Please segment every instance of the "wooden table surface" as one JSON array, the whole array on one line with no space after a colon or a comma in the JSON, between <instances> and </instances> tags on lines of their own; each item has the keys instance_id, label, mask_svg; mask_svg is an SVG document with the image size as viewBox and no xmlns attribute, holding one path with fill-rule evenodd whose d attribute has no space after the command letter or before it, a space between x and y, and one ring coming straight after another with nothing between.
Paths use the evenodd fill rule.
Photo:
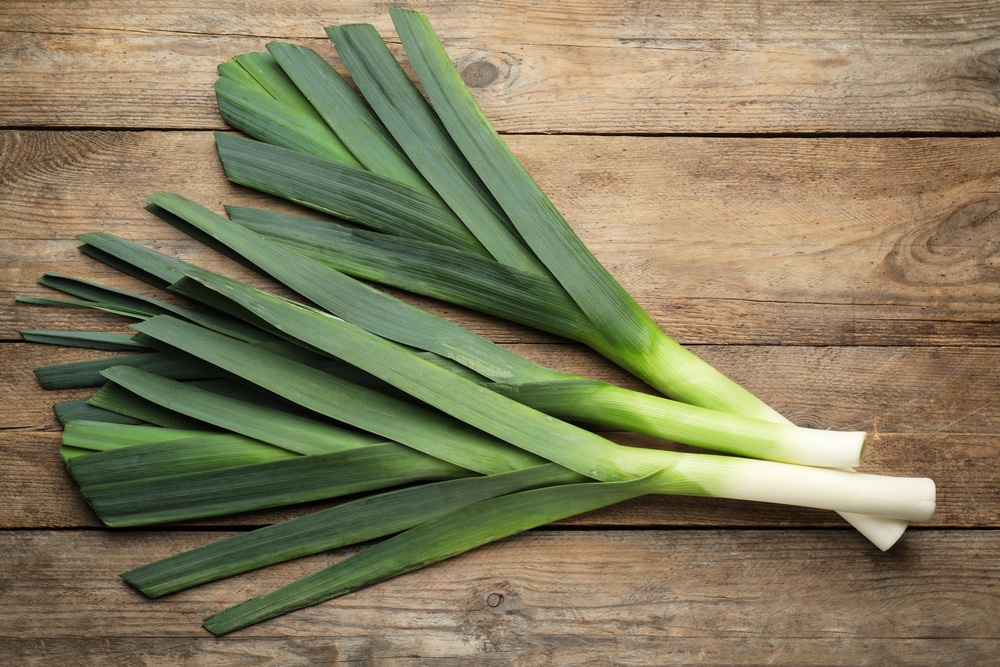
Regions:
<instances>
[{"instance_id":1,"label":"wooden table surface","mask_svg":"<svg viewBox=\"0 0 1000 667\"><path fill-rule=\"evenodd\" d=\"M94 354L22 343L18 332L24 328L125 330L114 317L13 303L14 294L46 295L35 279L48 270L140 290L135 283L79 255L75 235L89 231L113 232L217 269L233 267L142 211L146 192L176 191L219 211L224 203L283 206L226 183L213 153L212 131L224 129L211 92L217 63L277 39L310 45L337 63L323 26L370 21L399 50L384 4L356 1L7 2L0 4L0 375L0 665L328 665L995 665L1000 654L1000 474L996 465L1000 415L1000 10L995 0L779 2L586 1L524 2L427 0L401 3L426 12L490 118L585 241L669 333L741 382L802 426L873 431L864 471L932 477L938 483L938 511L883 554L831 513L745 503L663 497L643 499L535 530L367 590L214 640L199 627L202 617L340 558L347 548L149 602L123 584L117 573L218 537L298 513L290 509L151 530L105 530L81 501L57 454L59 430L50 405L86 391L44 392L31 374L34 366ZM494 320L425 304L543 363L633 386L634 382L589 352Z\"/></svg>"}]
</instances>

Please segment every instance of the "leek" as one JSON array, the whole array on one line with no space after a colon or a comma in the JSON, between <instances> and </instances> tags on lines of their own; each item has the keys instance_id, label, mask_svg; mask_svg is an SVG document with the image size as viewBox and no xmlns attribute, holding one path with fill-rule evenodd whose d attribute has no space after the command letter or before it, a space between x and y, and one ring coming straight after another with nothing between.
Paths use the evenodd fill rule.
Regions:
<instances>
[{"instance_id":1,"label":"leek","mask_svg":"<svg viewBox=\"0 0 1000 667\"><path fill-rule=\"evenodd\" d=\"M382 336L411 346L444 355L495 381L535 384L534 392L510 390L510 394L540 407L545 393L559 395L561 386L567 388L566 400L559 402L560 416L641 432L672 440L733 453L789 462L837 467L858 465L865 437L863 433L837 433L801 429L791 426L741 418L623 390L605 384L584 380L535 365L463 329L352 280L333 269L232 224L222 217L176 195L151 195L150 200L246 257L251 263L333 313ZM568 400L568 391L574 392L574 400Z\"/></svg>"},{"instance_id":2,"label":"leek","mask_svg":"<svg viewBox=\"0 0 1000 667\"><path fill-rule=\"evenodd\" d=\"M416 72L442 124L529 246L582 307L605 340L604 344L590 345L667 394L695 404L781 422L786 421L778 413L667 337L587 250L489 124L440 45L426 17L411 11L392 9L392 17ZM905 525L872 519L867 527L859 525L866 520L856 517L846 517L884 549L900 537ZM281 168L252 182L240 177L234 158L220 147L220 156L231 180L279 194L269 186L283 177ZM378 105L383 90L379 88L374 105L390 128L396 127L398 141L401 137L400 125L392 120L400 105ZM345 60L350 71L353 65L364 80L366 68L379 58L366 51L358 61L356 48ZM347 30L330 29L331 38ZM312 100L319 108L324 101Z\"/></svg>"},{"instance_id":3,"label":"leek","mask_svg":"<svg viewBox=\"0 0 1000 667\"><path fill-rule=\"evenodd\" d=\"M798 488L792 489L785 483L776 484L764 469L739 472L744 465L756 462L723 459L696 462L688 467L689 461L675 460L673 465L665 466L658 475L663 478L661 486L656 486L656 492L713 493L706 488L698 488L703 485L712 486L711 478L713 474L733 475L728 481L716 482L715 491L728 487L728 492L754 498L775 500L783 494L786 499L795 498L795 502L800 502L802 498L818 488L824 478L836 478L851 485L859 484L866 485L875 482L870 476L841 473L833 471L813 471L821 474L816 478L807 472ZM326 578L334 575L338 580L343 575L341 570L319 577L318 587L315 577L298 586L293 586L291 590L282 590L277 593L281 609L296 608L305 604L310 604L364 584L371 583L374 579L364 578L359 582L350 579L345 590L344 584L330 585ZM379 574L375 580L398 573L433 560L427 553L424 545L412 546L410 541L414 536L407 534L401 544L408 545L402 553L407 554L401 558L394 554L391 560L378 558L381 551L377 550L367 556L380 564L376 570ZM206 626L214 632L226 632L250 622L264 619L270 612L262 615L256 612L246 617L247 607L241 606L239 612L241 619L236 625L223 624L221 619L229 618L233 612L226 612L218 618L208 620ZM154 333L175 343L190 339L193 332L184 330L194 326L175 320L171 326L178 329L175 334L166 335L163 330ZM924 515L930 508L926 503L926 494L929 489L926 482L917 481L915 486L923 486L921 493L925 494L925 502L919 509L911 508L905 512L899 512L906 517L913 519ZM459 530L456 523L446 523L450 534L458 535L462 537L450 548L461 550L469 547L465 540L469 529ZM602 493L586 495L589 505L581 506L578 495L570 513L575 513L588 507L601 506L595 504L607 500ZM905 495L912 481L906 480L896 480L888 492L892 496L901 493ZM881 512L896 512L900 509L890 509L888 505L863 505L855 504L846 506L856 510L871 509ZM273 303L274 297L267 297L254 291L241 288L239 292L246 292L245 296L249 298L251 294L262 299L262 303ZM528 521L527 516L531 516L531 521L548 521L548 514L541 518L537 512L519 517L517 521ZM159 322L166 322L161 318L156 318L136 326L141 329L157 329L153 325ZM829 492L825 502L834 503L833 496L841 496L843 489ZM303 597L295 591L303 585L311 592ZM692 484L690 476L702 475L703 482ZM475 514L481 523L483 518L482 507L478 507ZM496 536L495 525L489 523L490 534ZM864 493L856 494L849 494L856 499L868 494ZM358 341L353 339L349 347L353 349ZM456 378L453 374L442 371L449 378ZM640 490L644 493L650 492L649 487L645 487ZM863 487L855 486L853 491L861 491ZM251 609L255 609L257 603L247 605ZM317 312L327 321L330 317ZM446 515L449 522L455 518L450 515ZM365 355L369 350L363 350L358 354ZM233 341L232 345L247 345ZM286 304L290 307L303 308L292 304ZM209 336L219 336L217 334L206 332ZM244 301L245 305L250 305L252 301ZM386 344L391 345L386 340L378 345ZM710 459L717 459L717 457L700 457ZM877 485L882 483L886 480L878 480ZM698 470L703 464L707 468ZM545 433L550 432L547 424ZM234 360L241 355L233 355ZM255 362L251 361L249 365L254 366ZM387 365L397 367L396 363Z\"/></svg>"},{"instance_id":4,"label":"leek","mask_svg":"<svg viewBox=\"0 0 1000 667\"><path fill-rule=\"evenodd\" d=\"M260 141L217 134L218 153L230 179L372 228L375 232L316 227L312 222L230 208L231 221L174 194L151 194L151 212L317 304L310 307L105 234L83 235L83 253L200 305L193 309L64 276L47 274L40 281L77 299L23 299L35 303L93 308L133 319L134 336L27 330L25 340L136 354L37 369L44 387L102 385L88 405L60 404L56 410L65 425L61 452L84 497L108 526L129 526L206 517L378 491L335 507L175 556L122 575L129 584L153 597L311 552L396 535L305 579L205 619L208 631L221 634L343 594L540 524L645 494L709 496L828 509L888 528L873 538L884 549L910 521L926 520L934 510L934 482L847 472L859 459L865 435L797 429L759 400L667 337L584 246L488 123L422 15L394 8L391 15L430 104L426 102L369 25L327 29L364 99L312 50L275 43L220 65L216 91L224 118ZM541 367L455 325L371 288L349 275L385 282L492 312L583 342L675 400L640 393ZM622 428L725 452L740 457L624 447L564 419Z\"/></svg>"},{"instance_id":5,"label":"leek","mask_svg":"<svg viewBox=\"0 0 1000 667\"><path fill-rule=\"evenodd\" d=\"M560 396L558 416L641 432L722 451L796 463L836 466L857 464L864 438L864 433L847 434L803 429L728 416L616 388L610 385L574 378L538 367L452 325L353 282L322 266L313 266L308 275L289 281L287 267L294 265L299 273L311 265L309 260L294 261L288 252L227 223L222 218L179 198L156 195L152 199L227 242L300 291L344 315L344 301L330 301L331 295L344 290L364 307L350 306L353 321L360 319L379 333L445 354L472 366L476 371L498 380L517 379L526 384L521 391L501 384L493 387L532 405L554 412L553 396ZM89 240L112 247L105 238ZM174 274L193 268L173 267ZM118 243L114 251L131 248ZM414 339L413 332L427 332ZM414 324L412 316L420 316Z\"/></svg>"},{"instance_id":6,"label":"leek","mask_svg":"<svg viewBox=\"0 0 1000 667\"><path fill-rule=\"evenodd\" d=\"M932 507L932 487L924 480L897 480L808 468L786 469L779 464L625 448L548 417L391 342L341 320L207 272L187 268L189 276L174 286L182 293L192 293L192 283L216 291L239 306L232 311L246 313L314 349L347 356L346 360L479 428L586 475L625 482L653 473L663 482L655 492L714 495L861 511L876 511L912 519L924 517ZM345 479L309 476L303 485L287 483L321 460L315 457L238 466L225 461L219 472L173 470L166 473L156 464L152 478L115 482L117 451L71 458L71 469L80 471L82 492L109 525L137 525L152 521L177 520L310 500L363 489L381 488L403 481L468 475L460 466L413 473L417 466L404 458L409 478L387 471L382 458L373 467L352 460ZM234 338L214 329L166 315L155 315L133 325L148 339L189 353L305 406L328 410L332 403L315 382L333 377L269 350L273 345ZM423 445L433 457L482 463L482 436L442 446L438 437ZM408 542L419 532L402 534L394 544L403 544L406 557L378 576L390 576L399 565L408 568L426 558L419 543ZM508 447L496 452L511 472L537 466L544 458L518 459ZM130 368L111 368L105 373L124 384L150 379L159 389L162 382ZM563 466L542 485L555 490L576 477ZM169 448L153 444L136 446L129 456L154 456ZM430 526L451 516L430 512L413 523ZM387 427L384 419L362 425L377 430ZM294 591L280 593L284 605L297 598ZM358 402L348 402L346 412L354 416ZM603 493L589 495L588 504L607 497ZM268 559L288 557L287 551L267 554ZM186 402L189 411L198 405L197 398ZM333 332L345 339L339 343L328 336ZM537 512L524 520L541 521ZM436 460L417 454L420 462ZM338 589L325 586L325 596ZM226 626L209 623L217 631ZM399 462L398 451L389 460Z\"/></svg>"},{"instance_id":7,"label":"leek","mask_svg":"<svg viewBox=\"0 0 1000 667\"><path fill-rule=\"evenodd\" d=\"M528 408L421 358L411 352L336 318L207 273L197 276L198 281L226 296L271 325L335 356L347 356L351 363L456 417L542 457L556 461L580 473L603 480L630 479L668 465L676 467L675 453L647 451L621 447ZM238 364L241 375L274 391L273 381L296 364L246 342L161 314L133 326L147 336L218 364ZM473 469L484 464L482 437L473 456L466 455L470 434L464 430L461 440L444 446L436 436L432 444L424 440L421 446L433 455ZM329 376L302 366L299 377L286 381L289 399L312 401L315 409L327 409L330 402L316 399L324 395L315 384L304 384L303 378L328 381ZM412 442L421 442L412 432L397 428L394 423L376 419L365 423L374 432L391 431ZM356 387L340 395L351 407L351 419L357 419L358 406L372 399ZM790 501L795 494L751 487L733 493ZM830 492L817 501L819 507L838 508L845 502L850 508L857 499L834 499ZM544 441L536 441L537 433L525 431L525 424L534 423L552 431ZM841 480L835 472L825 470L827 483L864 485L865 480ZM432 379L460 396L448 402L440 388L424 385ZM509 449L497 450L494 442L495 457L510 462L518 459ZM507 469L538 464L531 456ZM701 480L685 491L705 492ZM412 417L415 407L400 403L400 409ZM346 337L343 342L329 337L328 329ZM225 340L225 346L212 342ZM914 514L912 505L905 511ZM889 511L900 512L898 505Z\"/></svg>"},{"instance_id":8,"label":"leek","mask_svg":"<svg viewBox=\"0 0 1000 667\"><path fill-rule=\"evenodd\" d=\"M417 356L409 350L323 312L230 280L207 275L196 280L225 295L303 342L352 363L444 413L537 456L556 462L585 476L604 481L621 481L642 477L665 468L674 472L662 492L799 504L810 507L874 514L908 520L925 520L933 511L933 482L925 479L892 478L746 459L624 447L511 400ZM159 340L197 354L224 356L231 371L270 390L273 380L257 360L248 361L251 346L229 339L222 345L220 334L162 315L132 326ZM468 440L445 452L436 445L425 451L460 464L458 457L469 449Z\"/></svg>"}]
</instances>

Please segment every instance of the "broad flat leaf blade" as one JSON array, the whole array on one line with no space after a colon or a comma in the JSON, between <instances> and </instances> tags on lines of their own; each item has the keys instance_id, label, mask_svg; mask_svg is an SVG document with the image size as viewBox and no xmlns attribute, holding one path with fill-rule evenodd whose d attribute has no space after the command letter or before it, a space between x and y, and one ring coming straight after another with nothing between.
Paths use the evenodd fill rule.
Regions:
<instances>
[{"instance_id":1,"label":"broad flat leaf blade","mask_svg":"<svg viewBox=\"0 0 1000 667\"><path fill-rule=\"evenodd\" d=\"M103 497L96 490L102 488L131 489L144 486L143 492L155 485L155 480L166 478L174 479L178 485L184 484L195 474L208 472L213 474L229 468L282 460L289 460L298 456L287 451L237 435L224 433L209 433L185 438L170 438L157 442L150 442L106 449L75 460L70 464L70 471L86 496L93 491L93 497ZM162 500L165 505L171 491L167 491ZM133 507L138 507L140 501L136 499ZM102 510L100 505L94 509Z\"/></svg>"},{"instance_id":2,"label":"broad flat leaf blade","mask_svg":"<svg viewBox=\"0 0 1000 667\"><path fill-rule=\"evenodd\" d=\"M102 520L109 526L133 526L218 516L313 501L418 482L458 478L471 475L468 471L394 443L384 443L367 447L329 454L289 458L250 465L226 466L213 470L158 476L138 478L117 482L81 485L81 492ZM92 474L100 473L94 469L103 458L117 452L102 452L69 460L71 473L79 466L88 465ZM162 469L163 462L158 459L156 465Z\"/></svg>"},{"instance_id":3,"label":"broad flat leaf blade","mask_svg":"<svg viewBox=\"0 0 1000 667\"><path fill-rule=\"evenodd\" d=\"M282 100L277 100L227 78L219 78L214 85L219 111L225 121L234 128L257 139L319 157L360 167L359 163L321 119L298 113Z\"/></svg>"},{"instance_id":4,"label":"broad flat leaf blade","mask_svg":"<svg viewBox=\"0 0 1000 667\"><path fill-rule=\"evenodd\" d=\"M598 349L607 346L587 318L557 282L550 278L512 268L491 259L438 244L427 243L388 234L258 209L227 207L227 213L232 220L297 252L349 275L487 313L587 344Z\"/></svg>"},{"instance_id":5,"label":"broad flat leaf blade","mask_svg":"<svg viewBox=\"0 0 1000 667\"><path fill-rule=\"evenodd\" d=\"M525 491L481 501L428 521L309 576L287 585L267 595L252 599L207 618L202 626L215 635L222 635L291 611L339 597L365 587L465 552L483 545L550 522L610 505L651 492L655 487L647 477L626 482L569 484Z\"/></svg>"},{"instance_id":6,"label":"broad flat leaf blade","mask_svg":"<svg viewBox=\"0 0 1000 667\"><path fill-rule=\"evenodd\" d=\"M21 334L23 339L27 342L110 351L146 351L149 349L134 340L131 334L122 334L99 332L38 330L22 330Z\"/></svg>"},{"instance_id":7,"label":"broad flat leaf blade","mask_svg":"<svg viewBox=\"0 0 1000 667\"><path fill-rule=\"evenodd\" d=\"M60 402L53 405L53 409L60 424L64 426L71 421L77 420L96 421L111 423L137 425L147 423L142 420L119 414L112 411L102 409L88 404L88 399L76 399Z\"/></svg>"},{"instance_id":8,"label":"broad flat leaf blade","mask_svg":"<svg viewBox=\"0 0 1000 667\"><path fill-rule=\"evenodd\" d=\"M295 362L253 346L169 317L150 319L140 325L142 332L203 359L233 374L313 411L470 469L488 474L522 468L541 463L539 459L438 412L355 385L308 366Z\"/></svg>"},{"instance_id":9,"label":"broad flat leaf blade","mask_svg":"<svg viewBox=\"0 0 1000 667\"><path fill-rule=\"evenodd\" d=\"M431 188L412 165L376 116L345 80L316 52L305 47L279 42L273 42L266 45L269 51L287 75L361 164L368 170L427 193L431 193Z\"/></svg>"},{"instance_id":10,"label":"broad flat leaf blade","mask_svg":"<svg viewBox=\"0 0 1000 667\"><path fill-rule=\"evenodd\" d=\"M371 445L385 440L360 432L346 429L295 414L221 395L187 384L165 378L130 367L112 367L103 373L109 380L141 397L192 418L232 432L241 434L299 454L318 454Z\"/></svg>"},{"instance_id":11,"label":"broad flat leaf blade","mask_svg":"<svg viewBox=\"0 0 1000 667\"><path fill-rule=\"evenodd\" d=\"M216 137L218 155L229 179L236 183L262 191L355 223L390 233L447 245L482 254L487 252L456 216L436 196L368 171L358 169L250 139L217 132Z\"/></svg>"},{"instance_id":12,"label":"broad flat leaf blade","mask_svg":"<svg viewBox=\"0 0 1000 667\"><path fill-rule=\"evenodd\" d=\"M510 221L461 154L423 97L403 71L374 28L366 23L327 28L327 33L355 83L373 109L418 170L490 253L501 263L534 273L547 274L546 270L525 245Z\"/></svg>"},{"instance_id":13,"label":"broad flat leaf blade","mask_svg":"<svg viewBox=\"0 0 1000 667\"><path fill-rule=\"evenodd\" d=\"M106 380L101 373L112 366L119 365L128 365L143 369L163 376L178 379L197 379L209 377L217 377L218 372L205 364L195 364L161 352L148 352L129 355L86 360L41 366L35 369L35 374L41 386L46 389L61 389L102 386Z\"/></svg>"},{"instance_id":14,"label":"broad flat leaf blade","mask_svg":"<svg viewBox=\"0 0 1000 667\"><path fill-rule=\"evenodd\" d=\"M62 440L63 445L94 451L102 451L157 442L163 442L211 435L213 432L202 430L166 428L156 426L119 424L96 421L75 420L67 423L63 431Z\"/></svg>"},{"instance_id":15,"label":"broad flat leaf blade","mask_svg":"<svg viewBox=\"0 0 1000 667\"><path fill-rule=\"evenodd\" d=\"M546 464L516 472L433 483L373 495L218 541L133 570L122 575L127 582L147 596L156 597L254 569L315 553L391 535L477 501L540 486L577 482L584 479L554 464Z\"/></svg>"},{"instance_id":16,"label":"broad flat leaf blade","mask_svg":"<svg viewBox=\"0 0 1000 667\"><path fill-rule=\"evenodd\" d=\"M449 358L489 378L499 381L524 381L547 379L561 375L537 365L457 325L360 282L330 267L259 235L180 196L161 193L148 196L156 205L187 221L231 248L274 278L336 316L383 337Z\"/></svg>"}]
</instances>

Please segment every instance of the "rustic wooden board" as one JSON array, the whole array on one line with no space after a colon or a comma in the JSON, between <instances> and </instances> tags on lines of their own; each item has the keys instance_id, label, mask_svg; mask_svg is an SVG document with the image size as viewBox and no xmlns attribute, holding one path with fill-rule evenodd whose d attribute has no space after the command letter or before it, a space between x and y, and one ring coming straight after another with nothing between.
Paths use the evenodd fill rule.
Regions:
<instances>
[{"instance_id":1,"label":"rustic wooden board","mask_svg":"<svg viewBox=\"0 0 1000 667\"><path fill-rule=\"evenodd\" d=\"M226 183L213 152L212 131L224 129L210 90L218 63L277 39L313 46L340 68L321 27L335 23L372 21L407 67L383 4L357 1L89 2L12 0L0 10L0 348L0 663L114 665L376 664L383 665L994 665L1000 646L999 494L1000 253L1000 18L994 2L760 2L429 0L411 6L428 14L487 114L582 237L669 333L804 426L871 430L864 470L936 479L938 511L888 553L881 554L833 513L718 500L664 497L638 499L531 531L394 581L215 640L197 628L203 616L353 553L347 548L150 602L129 589L116 575L129 568L238 531L295 516L330 502L144 530L106 531L81 499L57 454L59 432L50 403L88 395L90 390L41 391L30 372L34 367L96 353L24 344L17 332L28 327L127 331L123 320L96 313L13 303L14 294L51 295L35 279L49 270L151 294L158 292L78 254L76 234L109 231L265 286L270 285L169 228L142 210L147 192L174 190L219 211L227 203L298 209ZM411 300L548 365L638 388L640 384L592 353L537 332L420 298ZM671 446L612 432L623 444Z\"/></svg>"},{"instance_id":2,"label":"rustic wooden board","mask_svg":"<svg viewBox=\"0 0 1000 667\"><path fill-rule=\"evenodd\" d=\"M591 661L597 654L616 664L916 664L989 664L1000 629L998 539L993 531L911 533L902 549L879 555L830 531L636 531L586 532L538 531L500 542L396 580L256 626L222 642L206 641L198 626L203 616L335 561L352 550L297 561L148 602L116 578L118 572L185 547L221 537L225 533L0 532L5 605L0 609L0 647L28 660L55 659L73 648L95 663L105 655L123 660L148 646L153 656L199 664L235 663L252 655L263 663L298 664L308 659L422 665L426 659L491 661L483 664L566 664ZM287 662L274 656L288 650Z\"/></svg>"},{"instance_id":3,"label":"rustic wooden board","mask_svg":"<svg viewBox=\"0 0 1000 667\"><path fill-rule=\"evenodd\" d=\"M1000 177L994 164L1000 145L998 138L915 138L741 139L736 138L527 136L510 138L511 145L594 252L665 328L684 343L887 345L897 344L1000 345L995 306L1000 296L996 229L1000 221ZM9 185L0 195L0 233L9 240L0 249L0 294L44 292L32 283L42 272L53 271L106 281L108 271L75 255L75 235L93 230L115 233L203 263L213 257L143 210L146 194L162 190L178 192L217 210L231 203L295 210L226 183L214 154L212 135L201 132L0 132L0 177ZM494 338L511 340L508 327L479 322L476 329ZM23 323L10 322L5 311L0 336L10 338Z\"/></svg>"},{"instance_id":4,"label":"rustic wooden board","mask_svg":"<svg viewBox=\"0 0 1000 667\"><path fill-rule=\"evenodd\" d=\"M493 121L506 132L628 133L673 132L990 132L1000 129L1000 103L996 94L1000 21L992 2L924 2L698 3L643 1L624 7L619 2L463 2L431 0L413 5L428 15ZM216 64L236 54L263 48L268 40L283 39L306 44L334 58L322 26L350 22L373 22L389 40L395 37L385 11L366 2L243 3L144 2L142 9L121 2L67 3L46 11L33 2L10 2L0 14L0 31L6 32L0 65L21 75L0 82L0 124L15 126L182 128L220 126L210 90Z\"/></svg>"},{"instance_id":5,"label":"rustic wooden board","mask_svg":"<svg viewBox=\"0 0 1000 667\"><path fill-rule=\"evenodd\" d=\"M609 656L607 664L666 666L675 665L764 665L780 667L876 667L894 662L915 667L937 667L954 662L971 667L993 667L998 641L990 639L905 639L699 638L673 637L666 641L637 636L624 640L607 635L601 638L574 637L569 644L550 639L519 650L472 653L465 641L451 641L449 636L425 643L433 645L433 665L444 667L466 667L470 662L487 667L510 665L558 665L592 661L593 655ZM414 644L423 650L425 642L412 642L403 648L390 641L377 641L369 637L353 638L268 637L220 641L209 639L130 639L0 640L0 647L21 666L38 667L69 662L82 665L184 664L193 667L241 667L248 664L281 667L305 667L318 664L375 664L385 667L425 667L427 658L413 655Z\"/></svg>"}]
</instances>

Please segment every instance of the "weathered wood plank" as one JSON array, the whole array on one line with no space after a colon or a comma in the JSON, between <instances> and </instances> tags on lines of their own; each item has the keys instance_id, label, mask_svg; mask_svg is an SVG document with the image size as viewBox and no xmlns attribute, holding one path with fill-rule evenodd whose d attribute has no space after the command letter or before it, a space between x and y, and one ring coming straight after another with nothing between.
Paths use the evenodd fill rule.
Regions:
<instances>
[{"instance_id":1,"label":"weathered wood plank","mask_svg":"<svg viewBox=\"0 0 1000 667\"><path fill-rule=\"evenodd\" d=\"M713 285L709 280L691 288L703 294L672 296L673 284L688 281L684 273L668 267L661 272L647 273L644 280L634 272L628 288L673 337L686 344L841 345L957 345L1000 346L997 308L994 301L926 303L928 293L914 287L910 292L914 303L833 303L821 301L782 301L713 297ZM153 296L170 298L78 253L79 240L12 239L0 244L0 298L8 303L15 295L55 297L54 291L36 284L38 277L47 272L69 275ZM97 222L92 227L127 237L139 231L150 237L136 240L156 249L261 286L279 289L195 242L184 239L155 240L157 236L174 236L173 230L150 220L135 220L118 227ZM119 320L86 311L13 304L10 308L0 309L0 339L16 340L18 331L27 328L117 328ZM500 343L553 342L550 335L427 299L419 299L400 292L396 294ZM746 272L765 269L760 257L751 257ZM278 202L262 201L264 207L279 208ZM721 264L723 258L710 255L706 260Z\"/></svg>"},{"instance_id":2,"label":"weathered wood plank","mask_svg":"<svg viewBox=\"0 0 1000 667\"><path fill-rule=\"evenodd\" d=\"M913 531L896 550L882 554L835 531L620 531L604 532L545 530L522 534L326 604L302 610L246 630L233 639L310 637L334 644L341 660L361 660L363 649L383 655L470 657L494 651L510 657L548 649L568 658L585 654L653 665L674 640L757 640L833 640L874 642L889 651L896 640L958 639L973 659L995 644L1000 622L998 535L993 531ZM60 532L0 532L4 605L0 610L0 636L19 641L90 639L178 640L202 638L198 625L203 616L340 559L351 549L308 558L152 601L142 598L116 578L119 572L226 533Z\"/></svg>"},{"instance_id":3,"label":"weathered wood plank","mask_svg":"<svg viewBox=\"0 0 1000 667\"><path fill-rule=\"evenodd\" d=\"M1000 642L992 639L900 639L845 638L833 639L700 638L672 637L666 641L642 636L614 637L608 635L592 638L576 637L568 645L553 639L520 649L473 653L464 640L440 637L435 640L435 656L414 655L408 647L370 639L311 637L287 638L172 639L130 638L16 640L0 639L0 651L18 665L37 667L67 663L88 667L183 664L189 667L269 666L284 667L323 665L378 665L382 667L426 667L429 659L439 667L466 667L472 659L481 666L599 664L614 667L668 667L674 665L739 665L746 667L880 667L889 663L911 667L938 667L943 664L959 664L969 667L993 667Z\"/></svg>"},{"instance_id":4,"label":"weathered wood plank","mask_svg":"<svg viewBox=\"0 0 1000 667\"><path fill-rule=\"evenodd\" d=\"M998 345L1000 285L996 272L1000 176L994 158L1000 146L996 138L751 139L654 137L535 137L515 137L513 147L583 238L635 296L677 338L688 343ZM41 292L32 283L43 271L95 271L96 263L76 257L74 235L88 231L109 231L202 261L211 257L142 209L146 192L174 190L220 211L223 202L292 209L224 182L208 133L12 132L0 133L0 177L8 185L0 195L0 272L0 295ZM5 310L2 337L10 338L16 325ZM474 325L487 332L492 324L480 322Z\"/></svg>"},{"instance_id":5,"label":"weathered wood plank","mask_svg":"<svg viewBox=\"0 0 1000 667\"><path fill-rule=\"evenodd\" d=\"M29 372L39 363L89 354L15 343L25 327L121 329L121 319L10 303L13 294L44 294L34 281L42 271L59 271L124 287L147 289L77 254L76 233L111 231L227 272L233 267L143 213L143 194L167 188L219 209L223 203L275 204L224 183L207 131L223 127L210 92L217 63L278 38L316 46L336 64L322 25L371 20L402 56L384 8L367 2L233 2L29 2L0 2L1 95L0 173L0 486L0 662L14 664L330 664L887 665L994 665L1000 642L997 445L1000 334L997 272L1000 19L993 2L675 2L432 0L421 3L489 115L587 242L670 333L804 425L872 430L866 471L933 477L939 484L938 512L883 555L831 513L695 498L642 498L513 538L333 603L298 612L220 642L197 628L202 616L352 553L341 550L156 601L143 600L116 578L125 569L240 530L294 516L307 508L290 508L149 531L100 531L57 456L58 429L48 407L56 395L39 390ZM590 354L518 327L417 300L548 365L636 386L619 371ZM974 137L771 137L777 133L972 133ZM16 131L116 127L150 132ZM768 137L661 136L691 133L758 134ZM623 443L652 444L644 438L611 434Z\"/></svg>"},{"instance_id":6,"label":"weathered wood plank","mask_svg":"<svg viewBox=\"0 0 1000 667\"><path fill-rule=\"evenodd\" d=\"M629 133L696 132L979 132L1000 130L1000 103L997 96L998 18L991 2L755 3L608 2L508 3L421 2L490 117L503 132ZM120 1L87 4L11 2L0 8L0 31L6 32L0 63L9 74L0 85L5 104L0 111L0 125L25 127L41 125L160 128L220 127L210 91L216 65L234 55L263 48L267 40L288 39L314 46L333 59L321 27L334 23L372 21L389 40L395 40L386 12L367 3L256 3L248 7L243 3L147 3L140 12Z\"/></svg>"}]
</instances>

